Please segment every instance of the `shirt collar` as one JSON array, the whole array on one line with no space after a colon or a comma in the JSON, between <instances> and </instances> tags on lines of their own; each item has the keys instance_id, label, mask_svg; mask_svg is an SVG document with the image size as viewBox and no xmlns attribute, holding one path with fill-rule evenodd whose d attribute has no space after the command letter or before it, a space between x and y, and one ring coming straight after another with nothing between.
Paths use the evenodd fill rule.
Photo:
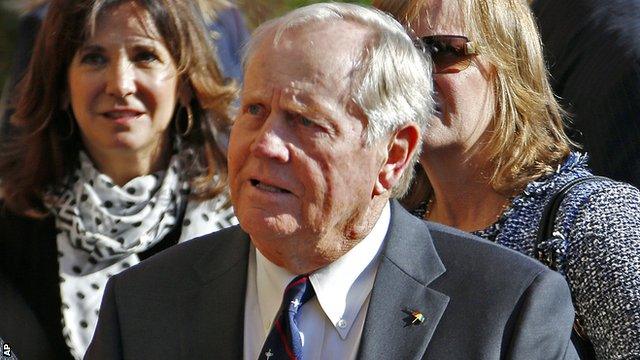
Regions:
<instances>
[{"instance_id":1,"label":"shirt collar","mask_svg":"<svg viewBox=\"0 0 640 360\"><path fill-rule=\"evenodd\" d=\"M309 277L314 289L320 306L342 338L346 338L361 308L371 291L377 270L377 259L390 223L390 206L388 201L371 232L348 252L332 263L312 273ZM267 259L256 249L256 273L258 301L263 324L267 332L280 306L283 290L296 275L272 263Z\"/></svg>"}]
</instances>

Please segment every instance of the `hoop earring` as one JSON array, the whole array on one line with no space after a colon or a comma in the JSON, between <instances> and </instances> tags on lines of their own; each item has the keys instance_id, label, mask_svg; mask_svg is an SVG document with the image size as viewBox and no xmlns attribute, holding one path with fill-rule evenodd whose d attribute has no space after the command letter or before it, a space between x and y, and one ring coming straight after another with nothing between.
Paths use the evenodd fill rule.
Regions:
<instances>
[{"instance_id":1,"label":"hoop earring","mask_svg":"<svg viewBox=\"0 0 640 360\"><path fill-rule=\"evenodd\" d=\"M180 122L181 122L181 118L179 115L176 119L175 123L175 127L177 132L179 136L185 137L191 132L193 125L193 113L191 108L188 104L186 107L181 107L186 110L187 116L187 122L186 127L185 129L181 129Z\"/></svg>"},{"instance_id":2,"label":"hoop earring","mask_svg":"<svg viewBox=\"0 0 640 360\"><path fill-rule=\"evenodd\" d=\"M75 119L71 110L68 106L65 111L67 120L69 124L68 129L69 127L68 134L65 136L61 136L61 140L65 141L70 139L74 133L75 123Z\"/></svg>"}]
</instances>

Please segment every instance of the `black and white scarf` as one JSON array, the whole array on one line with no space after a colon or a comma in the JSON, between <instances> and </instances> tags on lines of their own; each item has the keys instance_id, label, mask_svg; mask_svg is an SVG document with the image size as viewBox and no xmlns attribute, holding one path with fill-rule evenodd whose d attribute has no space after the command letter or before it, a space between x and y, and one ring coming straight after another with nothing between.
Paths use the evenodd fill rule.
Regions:
<instances>
[{"instance_id":1,"label":"black and white scarf","mask_svg":"<svg viewBox=\"0 0 640 360\"><path fill-rule=\"evenodd\" d=\"M154 246L177 226L181 226L180 243L237 223L231 208L222 206L227 200L226 194L207 201L188 201L189 185L184 171L185 151L172 156L167 171L134 178L122 187L116 186L108 176L98 172L86 154L80 153L80 165L64 187L48 192L47 201L49 209L55 214L62 309L63 335L74 357L79 360L84 356L96 327L101 300L108 278L140 262L137 254ZM184 213L182 224L177 223Z\"/></svg>"}]
</instances>

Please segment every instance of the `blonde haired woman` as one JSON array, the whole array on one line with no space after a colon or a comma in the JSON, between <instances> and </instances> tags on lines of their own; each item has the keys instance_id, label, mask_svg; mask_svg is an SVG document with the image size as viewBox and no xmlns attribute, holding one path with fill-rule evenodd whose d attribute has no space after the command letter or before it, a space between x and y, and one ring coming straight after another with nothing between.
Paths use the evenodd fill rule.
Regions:
<instances>
[{"instance_id":1,"label":"blonde haired woman","mask_svg":"<svg viewBox=\"0 0 640 360\"><path fill-rule=\"evenodd\" d=\"M411 0L375 0L373 4L404 22L419 39L418 44L433 56L435 86L439 103L438 116L433 118L426 134L421 163L421 173L406 204L418 216L468 231L541 260L565 275L572 291L577 321L575 340L585 352L581 355L587 358L595 353L600 360L640 357L640 191L632 186L606 179L591 180L578 184L567 193L554 218L553 237L538 243L537 234L545 207L562 187L576 179L592 176L586 165L585 156L571 151L571 144L563 130L563 113L555 99L548 82L536 26L526 2L517 0Z\"/></svg>"}]
</instances>

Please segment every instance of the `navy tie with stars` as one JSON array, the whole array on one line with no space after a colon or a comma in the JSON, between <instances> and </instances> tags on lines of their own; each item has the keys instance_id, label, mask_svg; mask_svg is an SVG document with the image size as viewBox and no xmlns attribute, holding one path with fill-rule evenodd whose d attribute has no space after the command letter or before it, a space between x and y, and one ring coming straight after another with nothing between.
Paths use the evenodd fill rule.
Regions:
<instances>
[{"instance_id":1,"label":"navy tie with stars","mask_svg":"<svg viewBox=\"0 0 640 360\"><path fill-rule=\"evenodd\" d=\"M276 318L266 339L261 352L259 356L259 360L265 359L270 360L302 360L302 341L298 327L299 309L310 299L316 295L307 275L299 275L291 281L284 291L282 303L277 318Z\"/></svg>"}]
</instances>

